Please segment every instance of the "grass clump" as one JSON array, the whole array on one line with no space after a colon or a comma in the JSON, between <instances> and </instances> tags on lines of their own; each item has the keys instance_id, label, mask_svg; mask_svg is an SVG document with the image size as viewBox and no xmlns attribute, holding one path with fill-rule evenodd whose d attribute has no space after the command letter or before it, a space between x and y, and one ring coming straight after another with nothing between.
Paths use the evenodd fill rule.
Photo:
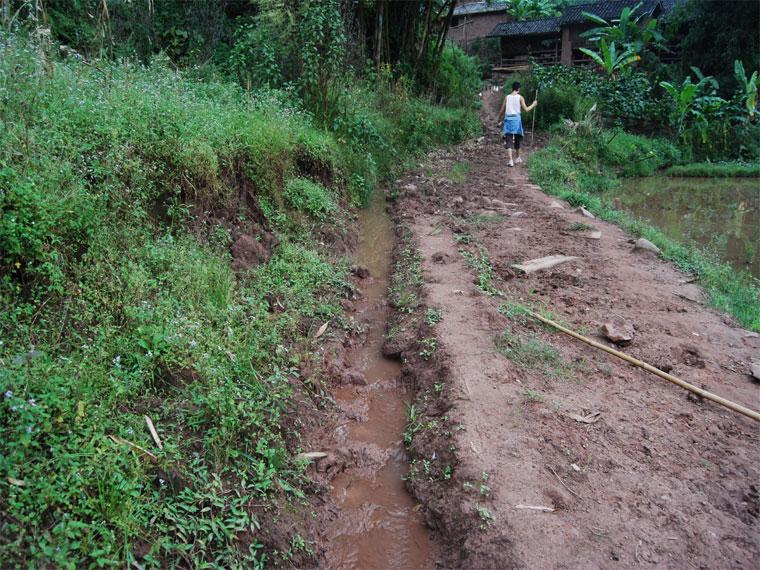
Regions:
<instances>
[{"instance_id":1,"label":"grass clump","mask_svg":"<svg viewBox=\"0 0 760 570\"><path fill-rule=\"evenodd\" d=\"M475 214L467 218L467 222L472 225L478 227L485 226L491 224L498 223L504 220L506 218L502 214L494 213L482 213L480 214Z\"/></svg>"},{"instance_id":2,"label":"grass clump","mask_svg":"<svg viewBox=\"0 0 760 570\"><path fill-rule=\"evenodd\" d=\"M760 178L760 163L728 162L711 163L707 162L681 165L674 165L664 171L667 176L680 177L731 177Z\"/></svg>"},{"instance_id":3,"label":"grass clump","mask_svg":"<svg viewBox=\"0 0 760 570\"><path fill-rule=\"evenodd\" d=\"M446 172L444 176L453 183L458 184L464 183L467 179L467 175L471 168L469 163L463 162L459 162L454 165Z\"/></svg>"},{"instance_id":4,"label":"grass clump","mask_svg":"<svg viewBox=\"0 0 760 570\"><path fill-rule=\"evenodd\" d=\"M497 350L509 360L522 367L542 371L546 376L555 377L571 377L573 373L573 368L565 362L560 351L552 345L543 342L537 335L523 336L516 333L508 325L495 341Z\"/></svg>"},{"instance_id":5,"label":"grass clump","mask_svg":"<svg viewBox=\"0 0 760 570\"><path fill-rule=\"evenodd\" d=\"M503 292L493 285L494 272L492 264L485 249L479 244L475 253L462 249L460 253L470 267L476 270L478 288L489 296L502 296Z\"/></svg>"},{"instance_id":6,"label":"grass clump","mask_svg":"<svg viewBox=\"0 0 760 570\"><path fill-rule=\"evenodd\" d=\"M308 213L313 219L320 221L325 221L332 214L336 213L338 208L334 199L326 188L320 184L305 178L296 178L289 181L286 185L284 194L291 206L300 211Z\"/></svg>"}]
</instances>

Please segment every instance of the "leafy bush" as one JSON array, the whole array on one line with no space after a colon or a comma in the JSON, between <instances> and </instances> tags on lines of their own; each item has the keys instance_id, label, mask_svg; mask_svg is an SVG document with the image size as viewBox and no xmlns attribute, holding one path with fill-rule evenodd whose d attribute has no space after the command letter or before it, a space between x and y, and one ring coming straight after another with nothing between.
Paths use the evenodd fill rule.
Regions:
<instances>
[{"instance_id":1,"label":"leafy bush","mask_svg":"<svg viewBox=\"0 0 760 570\"><path fill-rule=\"evenodd\" d=\"M435 80L436 91L441 101L454 106L472 106L477 100L477 94L481 86L480 73L477 58L466 55L457 45L447 44L442 53Z\"/></svg>"},{"instance_id":2,"label":"leafy bush","mask_svg":"<svg viewBox=\"0 0 760 570\"><path fill-rule=\"evenodd\" d=\"M320 184L304 178L297 178L289 181L286 185L284 193L291 206L298 210L309 213L315 219L321 221L325 221L329 215L335 213L337 209L337 205L327 189Z\"/></svg>"}]
</instances>

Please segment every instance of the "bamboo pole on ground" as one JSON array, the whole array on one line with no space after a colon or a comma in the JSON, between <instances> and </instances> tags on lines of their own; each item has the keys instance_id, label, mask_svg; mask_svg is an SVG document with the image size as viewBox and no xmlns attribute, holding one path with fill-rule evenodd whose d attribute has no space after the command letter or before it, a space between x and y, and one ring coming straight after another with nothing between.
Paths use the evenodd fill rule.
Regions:
<instances>
[{"instance_id":1,"label":"bamboo pole on ground","mask_svg":"<svg viewBox=\"0 0 760 570\"><path fill-rule=\"evenodd\" d=\"M534 318L576 339L615 356L662 378L698 395L746 416L756 421L760 421L760 413L754 411L741 405L709 392L662 371L642 361L586 337L534 312L529 311Z\"/></svg>"}]
</instances>

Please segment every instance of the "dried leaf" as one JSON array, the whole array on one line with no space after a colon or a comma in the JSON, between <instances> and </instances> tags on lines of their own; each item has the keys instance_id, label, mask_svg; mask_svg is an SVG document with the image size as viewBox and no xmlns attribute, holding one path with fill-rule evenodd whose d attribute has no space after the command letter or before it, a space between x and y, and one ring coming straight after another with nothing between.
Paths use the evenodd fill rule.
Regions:
<instances>
[{"instance_id":1,"label":"dried leaf","mask_svg":"<svg viewBox=\"0 0 760 570\"><path fill-rule=\"evenodd\" d=\"M570 418L578 422L589 424L595 423L599 420L601 416L601 412L593 412L584 416L576 414L569 414Z\"/></svg>"},{"instance_id":2,"label":"dried leaf","mask_svg":"<svg viewBox=\"0 0 760 570\"><path fill-rule=\"evenodd\" d=\"M27 484L22 480L16 479L12 477L7 477L7 481L11 484L16 486L23 487Z\"/></svg>"},{"instance_id":3,"label":"dried leaf","mask_svg":"<svg viewBox=\"0 0 760 570\"><path fill-rule=\"evenodd\" d=\"M158 448L162 450L163 446L158 434L151 419L147 415L143 415L151 435Z\"/></svg>"},{"instance_id":4,"label":"dried leaf","mask_svg":"<svg viewBox=\"0 0 760 570\"><path fill-rule=\"evenodd\" d=\"M323 335L327 328L329 323L329 321L323 324L318 330L315 335L315 340L319 338Z\"/></svg>"}]
</instances>

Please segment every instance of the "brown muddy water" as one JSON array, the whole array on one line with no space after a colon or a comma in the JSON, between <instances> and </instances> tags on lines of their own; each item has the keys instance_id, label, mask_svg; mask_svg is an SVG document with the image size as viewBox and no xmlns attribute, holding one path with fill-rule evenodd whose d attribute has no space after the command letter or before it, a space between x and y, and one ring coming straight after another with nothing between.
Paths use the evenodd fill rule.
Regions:
<instances>
[{"instance_id":1,"label":"brown muddy water","mask_svg":"<svg viewBox=\"0 0 760 570\"><path fill-rule=\"evenodd\" d=\"M387 296L394 238L392 222L385 211L384 197L377 192L369 207L360 212L361 230L356 262L369 268L371 277L363 282L363 301L356 317L368 328L366 342L354 350L350 357L351 364L366 378L367 387L344 387L335 391L336 400L343 405L368 407L367 421L350 421L338 427L338 439L346 443L365 443L377 446L386 459L383 467L376 471L350 470L341 474L332 481L334 496L341 510L328 532L327 559L329 569L417 569L432 568L434 545L418 511L417 504L407 492L403 479L409 467L402 440L406 422L405 406L411 397L399 383L401 363L384 357L381 352L388 309Z\"/></svg>"},{"instance_id":2,"label":"brown muddy water","mask_svg":"<svg viewBox=\"0 0 760 570\"><path fill-rule=\"evenodd\" d=\"M738 270L745 269L760 279L760 180L740 178L680 178L653 177L624 180L620 189L612 193L619 200L621 208L644 219L670 237L681 242L693 242L714 252Z\"/></svg>"}]
</instances>

